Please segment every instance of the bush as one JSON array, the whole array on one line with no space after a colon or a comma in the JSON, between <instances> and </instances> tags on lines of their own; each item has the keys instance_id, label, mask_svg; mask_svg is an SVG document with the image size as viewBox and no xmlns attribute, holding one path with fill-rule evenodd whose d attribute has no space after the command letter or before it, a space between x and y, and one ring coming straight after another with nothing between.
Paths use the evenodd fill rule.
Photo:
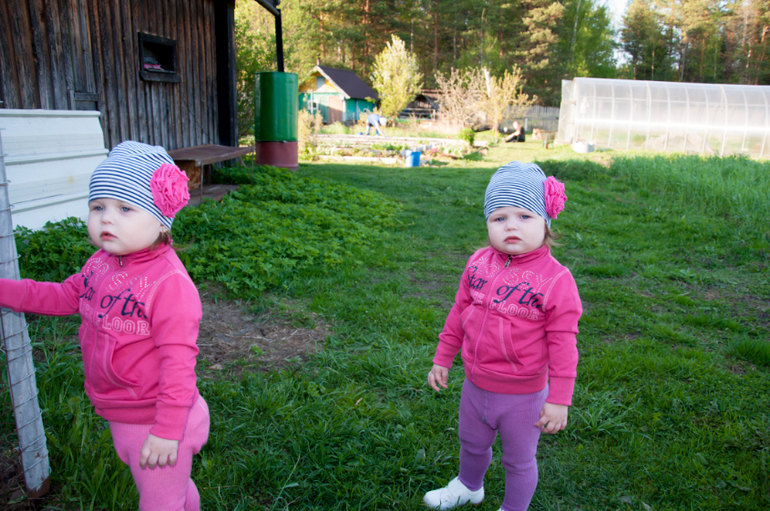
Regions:
<instances>
[{"instance_id":1,"label":"bush","mask_svg":"<svg viewBox=\"0 0 770 511\"><path fill-rule=\"evenodd\" d=\"M350 132L349 128L340 122L336 122L332 124L325 126L322 131L327 134L331 134L344 135L351 133Z\"/></svg>"},{"instance_id":2,"label":"bush","mask_svg":"<svg viewBox=\"0 0 770 511\"><path fill-rule=\"evenodd\" d=\"M28 278L41 281L61 282L71 275L78 272L87 259L97 250L90 242L85 222L75 217L71 217L56 223L47 223L43 229L35 231L20 226L16 231L16 244L19 257L19 265L21 278Z\"/></svg>"},{"instance_id":3,"label":"bush","mask_svg":"<svg viewBox=\"0 0 770 511\"><path fill-rule=\"evenodd\" d=\"M459 132L458 137L460 140L464 140L467 144L472 146L475 139L475 133L473 129L469 128L464 128Z\"/></svg>"},{"instance_id":4,"label":"bush","mask_svg":"<svg viewBox=\"0 0 770 511\"><path fill-rule=\"evenodd\" d=\"M320 112L316 112L315 116L306 110L300 110L298 113L298 150L300 155L311 155L315 147L314 135L319 131L322 121Z\"/></svg>"}]
</instances>

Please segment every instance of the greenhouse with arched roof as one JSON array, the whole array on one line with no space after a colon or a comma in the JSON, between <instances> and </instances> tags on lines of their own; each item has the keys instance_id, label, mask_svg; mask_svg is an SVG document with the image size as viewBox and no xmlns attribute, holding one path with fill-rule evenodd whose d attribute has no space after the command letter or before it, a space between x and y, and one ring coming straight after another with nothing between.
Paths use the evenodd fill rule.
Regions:
<instances>
[{"instance_id":1,"label":"greenhouse with arched roof","mask_svg":"<svg viewBox=\"0 0 770 511\"><path fill-rule=\"evenodd\" d=\"M686 83L589 78L577 78L562 81L562 96L557 143L570 144L583 141L594 145L596 149L637 149L719 155L741 154L756 158L767 158L770 154L770 86Z\"/></svg>"}]
</instances>

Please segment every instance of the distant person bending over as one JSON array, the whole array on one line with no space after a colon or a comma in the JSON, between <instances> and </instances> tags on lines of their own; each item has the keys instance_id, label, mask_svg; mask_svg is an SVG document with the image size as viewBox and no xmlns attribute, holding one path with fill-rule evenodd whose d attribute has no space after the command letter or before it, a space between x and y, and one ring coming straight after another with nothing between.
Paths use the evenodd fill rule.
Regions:
<instances>
[{"instance_id":1,"label":"distant person bending over","mask_svg":"<svg viewBox=\"0 0 770 511\"><path fill-rule=\"evenodd\" d=\"M517 121L513 121L513 128L514 132L512 134L505 138L505 142L525 142L525 133L524 129Z\"/></svg>"},{"instance_id":2,"label":"distant person bending over","mask_svg":"<svg viewBox=\"0 0 770 511\"><path fill-rule=\"evenodd\" d=\"M367 125L365 135L369 135L370 128L374 128L377 134L384 137L384 133L380 130L380 126L385 126L387 122L387 118L374 113L367 116Z\"/></svg>"}]
</instances>

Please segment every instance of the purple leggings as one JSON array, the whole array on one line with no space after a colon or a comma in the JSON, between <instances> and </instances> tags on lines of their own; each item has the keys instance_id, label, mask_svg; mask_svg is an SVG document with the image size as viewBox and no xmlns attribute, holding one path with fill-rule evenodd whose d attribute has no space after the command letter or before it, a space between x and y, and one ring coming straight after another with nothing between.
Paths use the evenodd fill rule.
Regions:
<instances>
[{"instance_id":1,"label":"purple leggings","mask_svg":"<svg viewBox=\"0 0 770 511\"><path fill-rule=\"evenodd\" d=\"M529 506L538 482L538 471L535 457L540 430L534 425L538 420L548 392L547 388L532 394L503 394L482 390L466 379L463 386L459 415L460 461L459 480L472 491L482 488L484 476L492 460L492 446L499 430L503 451L502 464L506 472L505 499L502 506L503 511L525 511Z\"/></svg>"}]
</instances>

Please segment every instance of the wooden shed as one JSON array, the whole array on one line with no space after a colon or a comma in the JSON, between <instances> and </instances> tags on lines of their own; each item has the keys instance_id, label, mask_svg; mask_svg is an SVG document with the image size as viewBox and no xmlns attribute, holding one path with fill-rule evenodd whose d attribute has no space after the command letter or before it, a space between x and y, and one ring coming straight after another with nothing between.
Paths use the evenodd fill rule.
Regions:
<instances>
[{"instance_id":1,"label":"wooden shed","mask_svg":"<svg viewBox=\"0 0 770 511\"><path fill-rule=\"evenodd\" d=\"M379 98L377 92L367 85L355 72L333 68L326 66L316 65L310 78L299 86L300 97L298 106L311 112L320 111L325 123L357 121L362 113L370 114Z\"/></svg>"},{"instance_id":2,"label":"wooden shed","mask_svg":"<svg viewBox=\"0 0 770 511\"><path fill-rule=\"evenodd\" d=\"M234 0L2 0L0 8L0 107L13 109L98 110L106 148L110 149L125 140L135 140L171 149L208 144L238 146L236 92L235 83Z\"/></svg>"},{"instance_id":3,"label":"wooden shed","mask_svg":"<svg viewBox=\"0 0 770 511\"><path fill-rule=\"evenodd\" d=\"M431 119L435 120L440 106L438 99L440 96L440 92L436 90L423 90L399 113L399 117L408 119L413 116L419 119Z\"/></svg>"}]
</instances>

